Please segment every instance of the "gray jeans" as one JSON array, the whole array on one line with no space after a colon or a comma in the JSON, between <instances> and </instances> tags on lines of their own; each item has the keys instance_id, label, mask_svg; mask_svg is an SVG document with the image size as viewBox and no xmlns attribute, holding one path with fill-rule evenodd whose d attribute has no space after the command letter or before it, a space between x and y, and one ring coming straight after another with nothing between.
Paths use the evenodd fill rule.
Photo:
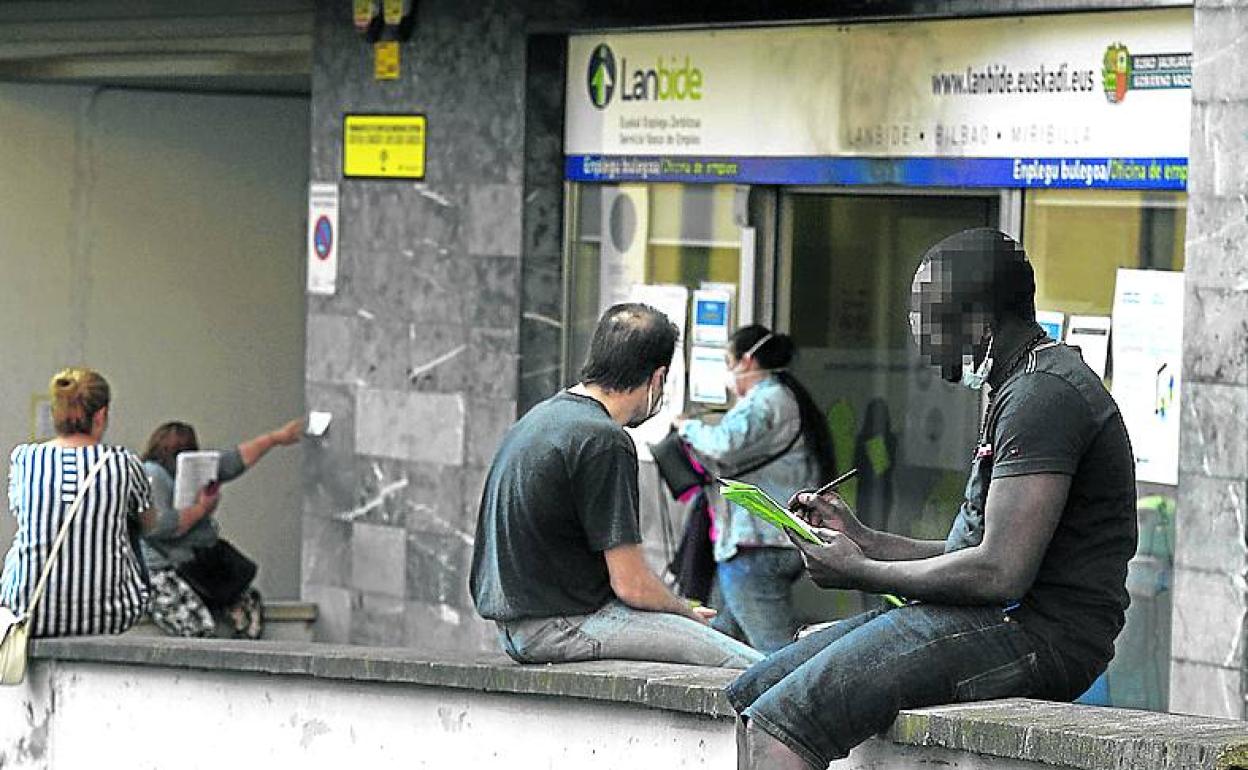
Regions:
<instances>
[{"instance_id":1,"label":"gray jeans","mask_svg":"<svg viewBox=\"0 0 1248 770\"><path fill-rule=\"evenodd\" d=\"M614 599L596 612L585 615L527 619L498 623L501 643L510 657L521 663L541 663L612 659L681 663L692 665L746 668L765 657L760 652L689 618L667 613L635 610Z\"/></svg>"}]
</instances>

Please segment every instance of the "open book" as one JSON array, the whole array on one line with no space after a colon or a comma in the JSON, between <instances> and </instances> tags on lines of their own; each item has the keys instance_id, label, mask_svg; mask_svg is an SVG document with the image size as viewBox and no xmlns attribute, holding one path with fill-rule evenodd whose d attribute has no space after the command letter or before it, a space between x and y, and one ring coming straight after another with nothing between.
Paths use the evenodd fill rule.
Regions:
<instances>
[{"instance_id":1,"label":"open book","mask_svg":"<svg viewBox=\"0 0 1248 770\"><path fill-rule=\"evenodd\" d=\"M755 485L731 479L721 479L721 493L724 498L740 506L752 514L778 527L795 531L804 539L817 544L822 544L821 540L815 535L810 526Z\"/></svg>"},{"instance_id":2,"label":"open book","mask_svg":"<svg viewBox=\"0 0 1248 770\"><path fill-rule=\"evenodd\" d=\"M199 491L208 484L217 480L220 456L220 452L213 450L203 450L201 451L184 451L177 454L173 505L176 510L181 510L195 504Z\"/></svg>"}]
</instances>

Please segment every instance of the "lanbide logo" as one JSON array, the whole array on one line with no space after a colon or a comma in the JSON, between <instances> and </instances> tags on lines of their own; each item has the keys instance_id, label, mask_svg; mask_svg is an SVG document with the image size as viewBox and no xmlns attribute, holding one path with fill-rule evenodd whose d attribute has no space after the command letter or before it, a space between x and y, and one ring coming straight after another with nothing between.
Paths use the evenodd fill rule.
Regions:
<instances>
[{"instance_id":1,"label":"lanbide logo","mask_svg":"<svg viewBox=\"0 0 1248 770\"><path fill-rule=\"evenodd\" d=\"M615 88L616 74L615 56L609 46L605 44L601 44L595 48L590 57L587 72L587 85L590 101L597 109L604 109L610 101Z\"/></svg>"},{"instance_id":2,"label":"lanbide logo","mask_svg":"<svg viewBox=\"0 0 1248 770\"><path fill-rule=\"evenodd\" d=\"M652 68L637 67L630 71L626 58L621 57L618 72L621 79L618 83L620 101L698 101L702 99L703 75L701 69L693 65L689 56L680 59L674 55L666 61L660 56ZM617 89L617 71L615 55L606 43L597 46L590 55L587 69L586 82L590 102L598 109L606 109Z\"/></svg>"}]
</instances>

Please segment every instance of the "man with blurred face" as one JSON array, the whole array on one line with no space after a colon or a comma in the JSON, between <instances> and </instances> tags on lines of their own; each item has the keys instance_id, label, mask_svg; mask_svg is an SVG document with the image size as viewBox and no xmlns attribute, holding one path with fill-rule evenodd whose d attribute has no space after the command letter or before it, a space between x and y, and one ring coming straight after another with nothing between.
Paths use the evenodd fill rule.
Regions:
<instances>
[{"instance_id":1,"label":"man with blurred face","mask_svg":"<svg viewBox=\"0 0 1248 770\"><path fill-rule=\"evenodd\" d=\"M1005 234L987 228L955 233L925 253L912 284L910 326L922 359L948 380L975 390L988 386L989 402L973 457L964 500L945 541L917 540L867 528L839 496L798 493L790 506L818 530L821 546L795 538L815 584L906 596L903 605L839 621L807 635L746 671L728 690L739 715L739 768L821 769L891 723L900 709L1008 697L1070 700L1082 693L1107 665L1127 607L1126 568L1136 543L1134 462L1125 427L1114 401L1077 351L1047 338L1035 321L1033 272L1022 248Z\"/></svg>"}]
</instances>

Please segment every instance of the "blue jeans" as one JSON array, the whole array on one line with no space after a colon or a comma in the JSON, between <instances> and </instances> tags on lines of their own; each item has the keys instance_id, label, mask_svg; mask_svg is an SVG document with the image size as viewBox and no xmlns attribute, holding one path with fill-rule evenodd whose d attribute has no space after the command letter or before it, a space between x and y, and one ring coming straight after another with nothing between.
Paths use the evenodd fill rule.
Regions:
<instances>
[{"instance_id":1,"label":"blue jeans","mask_svg":"<svg viewBox=\"0 0 1248 770\"><path fill-rule=\"evenodd\" d=\"M509 656L520 663L542 663L613 659L667 662L743 669L761 660L761 653L692 619L668 613L636 610L614 599L594 614L526 619L499 623L500 641Z\"/></svg>"},{"instance_id":2,"label":"blue jeans","mask_svg":"<svg viewBox=\"0 0 1248 770\"><path fill-rule=\"evenodd\" d=\"M791 596L792 585L802 572L803 562L800 553L794 548L770 547L740 547L734 557L717 565L716 573L722 600L712 626L724 633L744 641L753 647L766 653L772 653L791 642L798 626L794 613Z\"/></svg>"},{"instance_id":3,"label":"blue jeans","mask_svg":"<svg viewBox=\"0 0 1248 770\"><path fill-rule=\"evenodd\" d=\"M1027 633L1018 621L999 608L914 604L888 611L878 610L837 622L790 645L748 670L729 687L728 696L737 712L817 768L846 756L853 747L892 724L900 709L1010 697L1071 698L1063 664L1047 643Z\"/></svg>"}]
</instances>

